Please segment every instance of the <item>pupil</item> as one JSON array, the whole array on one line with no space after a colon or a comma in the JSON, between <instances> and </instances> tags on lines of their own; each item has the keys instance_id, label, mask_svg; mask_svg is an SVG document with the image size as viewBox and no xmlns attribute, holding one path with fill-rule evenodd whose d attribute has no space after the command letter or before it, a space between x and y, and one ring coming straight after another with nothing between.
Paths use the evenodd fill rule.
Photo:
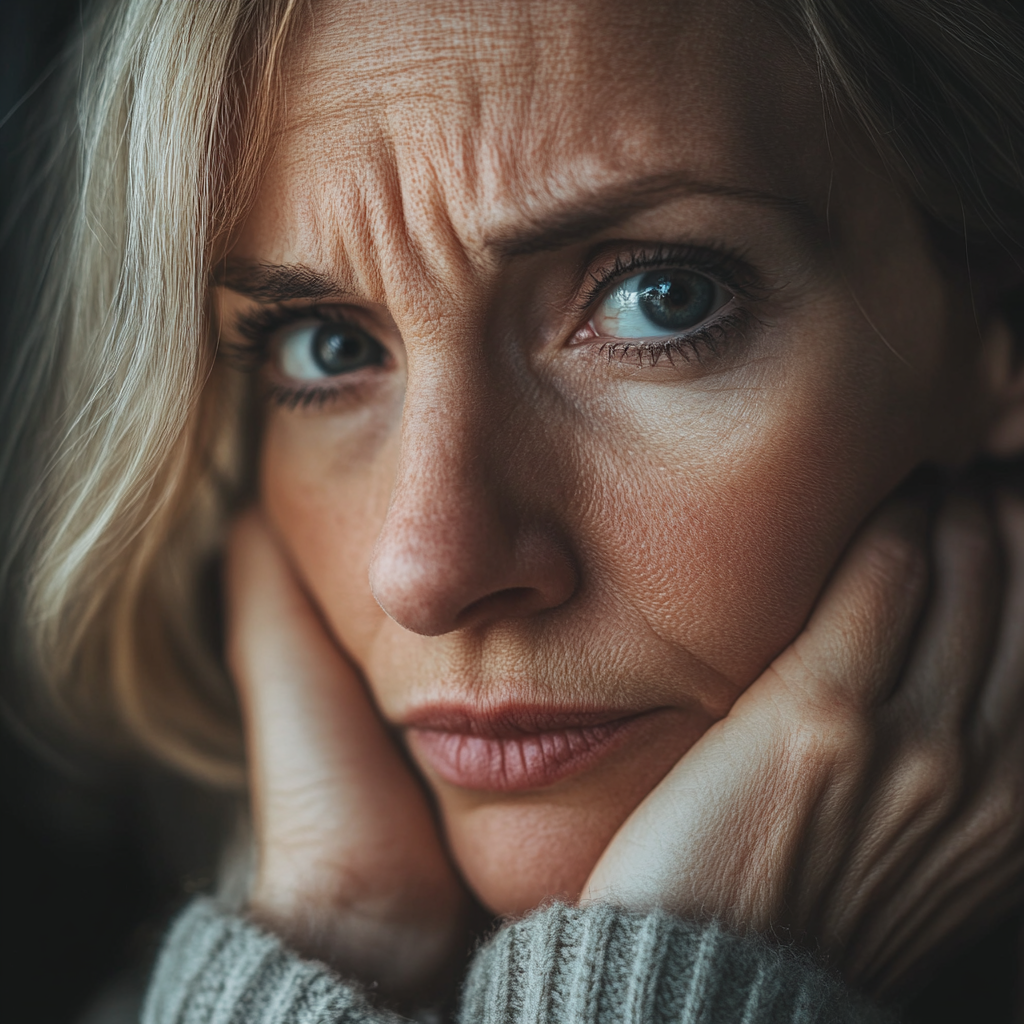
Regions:
<instances>
[{"instance_id":1,"label":"pupil","mask_svg":"<svg viewBox=\"0 0 1024 1024\"><path fill-rule=\"evenodd\" d=\"M314 340L314 359L326 374L339 374L380 362L376 344L366 335L355 329L333 325L327 325L319 331Z\"/></svg>"},{"instance_id":2,"label":"pupil","mask_svg":"<svg viewBox=\"0 0 1024 1024\"><path fill-rule=\"evenodd\" d=\"M706 318L713 309L715 290L712 282L701 275L683 271L656 271L644 275L639 284L638 306L640 310L653 324L663 329L680 330L694 326Z\"/></svg>"}]
</instances>

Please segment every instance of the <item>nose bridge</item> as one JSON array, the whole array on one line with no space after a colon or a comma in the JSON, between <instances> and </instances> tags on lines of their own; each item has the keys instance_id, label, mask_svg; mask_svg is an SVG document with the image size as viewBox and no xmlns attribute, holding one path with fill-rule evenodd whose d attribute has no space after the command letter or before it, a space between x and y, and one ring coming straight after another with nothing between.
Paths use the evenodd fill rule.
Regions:
<instances>
[{"instance_id":1,"label":"nose bridge","mask_svg":"<svg viewBox=\"0 0 1024 1024\"><path fill-rule=\"evenodd\" d=\"M457 530L459 520L466 516L478 521L485 515L494 515L510 530L514 530L511 504L502 485L510 467L500 429L504 416L499 397L486 383L481 367L472 372L464 364L454 371L445 365L420 373L407 392L403 414L401 454L388 515L398 524L408 519L413 523L429 521L432 532L441 529L449 522ZM429 538L420 538L417 543L426 543Z\"/></svg>"},{"instance_id":2,"label":"nose bridge","mask_svg":"<svg viewBox=\"0 0 1024 1024\"><path fill-rule=\"evenodd\" d=\"M514 415L515 355L495 340L489 305L497 283L495 267L479 259L480 254L452 218L451 211L430 186L438 175L417 178L416 202L410 202L406 226L408 243L419 254L414 273L389 280L390 305L406 346L407 381L402 418L400 467L390 503L397 518L408 514L418 519L424 509L432 509L435 523L443 508L447 515L459 516L484 502L507 520L510 509L508 498L499 495L501 481L512 470L503 428ZM426 189L434 201L418 193ZM467 499L467 508L456 498Z\"/></svg>"},{"instance_id":3,"label":"nose bridge","mask_svg":"<svg viewBox=\"0 0 1024 1024\"><path fill-rule=\"evenodd\" d=\"M510 504L500 493L501 477L512 468L501 457L500 421L507 415L500 357L488 349L487 297L494 290L494 267L482 264L473 239L473 218L450 208L449 178L463 185L459 195L475 195L478 183L464 161L452 167L419 149L412 153L395 153L393 170L402 195L401 225L377 240L382 253L398 245L406 258L383 261L382 280L388 305L405 342L408 375L402 415L400 458L389 509L378 543L378 552L396 544L421 557L430 551L448 548L449 558L470 557L465 538L455 545L467 517L481 524L490 516L512 529ZM489 544L500 544L500 531L489 536Z\"/></svg>"},{"instance_id":4,"label":"nose bridge","mask_svg":"<svg viewBox=\"0 0 1024 1024\"><path fill-rule=\"evenodd\" d=\"M515 398L472 354L460 363L448 358L418 358L410 374L403 419L401 448L391 499L371 563L370 583L379 604L398 624L421 634L437 635L497 616L520 616L563 602L574 587L575 574L547 526L537 523L534 487L526 493L519 439L509 417Z\"/></svg>"},{"instance_id":5,"label":"nose bridge","mask_svg":"<svg viewBox=\"0 0 1024 1024\"><path fill-rule=\"evenodd\" d=\"M502 480L511 468L501 443L501 399L489 385L486 367L469 352L458 361L433 354L414 359L404 404L400 456L388 512L377 547L397 544L426 563L442 557L453 564L475 557L468 545L473 538L487 545L491 559L514 546L515 515ZM471 534L468 524L487 528Z\"/></svg>"}]
</instances>

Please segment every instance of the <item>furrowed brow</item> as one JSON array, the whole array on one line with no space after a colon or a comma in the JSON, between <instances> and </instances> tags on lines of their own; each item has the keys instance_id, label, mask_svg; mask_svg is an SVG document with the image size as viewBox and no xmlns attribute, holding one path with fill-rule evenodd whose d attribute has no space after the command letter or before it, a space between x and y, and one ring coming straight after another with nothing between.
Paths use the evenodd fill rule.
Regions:
<instances>
[{"instance_id":1,"label":"furrowed brow","mask_svg":"<svg viewBox=\"0 0 1024 1024\"><path fill-rule=\"evenodd\" d=\"M314 301L328 298L337 298L346 291L335 280L304 265L282 265L240 262L228 260L214 275L214 283L259 301L269 303L296 300Z\"/></svg>"},{"instance_id":2,"label":"furrowed brow","mask_svg":"<svg viewBox=\"0 0 1024 1024\"><path fill-rule=\"evenodd\" d=\"M683 195L701 195L716 196L774 208L807 223L816 223L818 219L810 205L802 200L756 189L697 181L674 174L663 174L612 186L597 191L583 200L552 214L541 217L523 228L497 232L487 237L485 244L504 258L554 250L585 240L600 231L609 229L631 216L673 197Z\"/></svg>"}]
</instances>

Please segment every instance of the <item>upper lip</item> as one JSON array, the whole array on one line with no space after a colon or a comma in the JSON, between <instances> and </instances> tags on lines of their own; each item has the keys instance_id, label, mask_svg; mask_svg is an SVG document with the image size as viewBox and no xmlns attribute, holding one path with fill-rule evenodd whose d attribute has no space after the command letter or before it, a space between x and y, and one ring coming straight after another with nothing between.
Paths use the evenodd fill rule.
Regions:
<instances>
[{"instance_id":1,"label":"upper lip","mask_svg":"<svg viewBox=\"0 0 1024 1024\"><path fill-rule=\"evenodd\" d=\"M601 725L634 717L655 709L619 708L590 709L510 702L483 708L466 704L450 703L425 705L403 716L399 724L403 728L408 728L471 735L496 739L512 739L526 736Z\"/></svg>"}]
</instances>

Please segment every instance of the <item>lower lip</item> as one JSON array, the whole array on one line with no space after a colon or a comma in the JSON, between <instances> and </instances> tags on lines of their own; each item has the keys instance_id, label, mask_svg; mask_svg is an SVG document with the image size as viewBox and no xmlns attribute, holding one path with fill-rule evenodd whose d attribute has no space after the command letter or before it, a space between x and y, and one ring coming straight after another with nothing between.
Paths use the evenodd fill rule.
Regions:
<instances>
[{"instance_id":1,"label":"lower lip","mask_svg":"<svg viewBox=\"0 0 1024 1024\"><path fill-rule=\"evenodd\" d=\"M583 771L621 746L648 715L629 717L603 723L501 737L418 727L408 728L407 735L414 750L442 780L458 787L474 790L510 792L542 789Z\"/></svg>"}]
</instances>

